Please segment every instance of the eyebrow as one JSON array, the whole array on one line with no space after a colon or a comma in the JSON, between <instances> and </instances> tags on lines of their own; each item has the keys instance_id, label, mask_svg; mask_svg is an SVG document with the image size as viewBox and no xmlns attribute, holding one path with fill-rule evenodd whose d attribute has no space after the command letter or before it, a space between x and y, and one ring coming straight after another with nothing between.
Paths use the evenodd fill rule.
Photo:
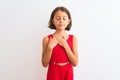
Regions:
<instances>
[{"instance_id":1,"label":"eyebrow","mask_svg":"<svg viewBox=\"0 0 120 80\"><path fill-rule=\"evenodd\" d=\"M55 16L58 17L62 17L60 16ZM61 16L64 17L68 17L66 16Z\"/></svg>"}]
</instances>

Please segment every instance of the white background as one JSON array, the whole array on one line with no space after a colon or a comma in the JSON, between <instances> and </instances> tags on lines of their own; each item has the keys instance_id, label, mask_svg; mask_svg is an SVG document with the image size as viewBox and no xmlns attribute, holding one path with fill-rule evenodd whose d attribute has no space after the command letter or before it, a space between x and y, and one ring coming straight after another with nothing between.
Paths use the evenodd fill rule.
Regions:
<instances>
[{"instance_id":1,"label":"white background","mask_svg":"<svg viewBox=\"0 0 120 80\"><path fill-rule=\"evenodd\" d=\"M79 62L78 66L74 68L74 76L75 80L120 80L120 25L120 1L118 0L1 0L0 3L0 80L45 80L47 69L47 68L42 67L41 62L41 58L42 42L43 36L49 34L54 31L47 28L50 15L53 9L58 6L63 6L67 7L70 11L72 16L73 24L72 29L68 32L75 35L78 39Z\"/></svg>"}]
</instances>

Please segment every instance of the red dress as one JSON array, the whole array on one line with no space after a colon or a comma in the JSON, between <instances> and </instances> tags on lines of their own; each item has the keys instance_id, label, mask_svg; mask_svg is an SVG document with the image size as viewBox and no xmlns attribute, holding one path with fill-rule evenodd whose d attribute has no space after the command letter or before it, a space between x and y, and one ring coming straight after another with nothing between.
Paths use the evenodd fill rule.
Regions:
<instances>
[{"instance_id":1,"label":"red dress","mask_svg":"<svg viewBox=\"0 0 120 80\"><path fill-rule=\"evenodd\" d=\"M63 47L58 44L53 48L51 59L48 67L47 78L47 80L73 80L73 67L68 58ZM69 35L69 39L68 37L67 42L70 48L72 49L73 41L73 35ZM70 63L63 66L58 65L55 63L66 63L64 62L68 62ZM52 35L48 35L49 40L51 36L52 37L54 36Z\"/></svg>"}]
</instances>

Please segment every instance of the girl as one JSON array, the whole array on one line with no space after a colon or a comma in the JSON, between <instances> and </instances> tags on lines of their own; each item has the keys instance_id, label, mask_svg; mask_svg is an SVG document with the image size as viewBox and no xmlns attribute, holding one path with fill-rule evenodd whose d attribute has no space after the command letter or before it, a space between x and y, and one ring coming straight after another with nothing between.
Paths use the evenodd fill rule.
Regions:
<instances>
[{"instance_id":1,"label":"girl","mask_svg":"<svg viewBox=\"0 0 120 80\"><path fill-rule=\"evenodd\" d=\"M48 65L47 80L73 80L73 66L76 66L78 63L78 57L77 44L77 40L75 36L67 33L66 30L69 31L71 27L72 23L72 21L70 13L68 9L64 7L56 7L53 11L50 18L49 22L49 26L47 26L51 29L55 29L55 32L53 34L49 34L49 35L44 37L43 39L43 43L42 58L42 65L45 67L47 67Z\"/></svg>"}]
</instances>

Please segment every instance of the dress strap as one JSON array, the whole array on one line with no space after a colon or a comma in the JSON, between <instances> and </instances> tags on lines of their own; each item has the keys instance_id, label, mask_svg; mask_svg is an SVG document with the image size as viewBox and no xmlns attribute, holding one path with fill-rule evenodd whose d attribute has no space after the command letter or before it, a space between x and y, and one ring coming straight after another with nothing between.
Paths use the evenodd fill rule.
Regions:
<instances>
[{"instance_id":1,"label":"dress strap","mask_svg":"<svg viewBox=\"0 0 120 80\"><path fill-rule=\"evenodd\" d=\"M53 37L53 35L51 34L49 36L48 34L49 41L51 37L52 39Z\"/></svg>"}]
</instances>

